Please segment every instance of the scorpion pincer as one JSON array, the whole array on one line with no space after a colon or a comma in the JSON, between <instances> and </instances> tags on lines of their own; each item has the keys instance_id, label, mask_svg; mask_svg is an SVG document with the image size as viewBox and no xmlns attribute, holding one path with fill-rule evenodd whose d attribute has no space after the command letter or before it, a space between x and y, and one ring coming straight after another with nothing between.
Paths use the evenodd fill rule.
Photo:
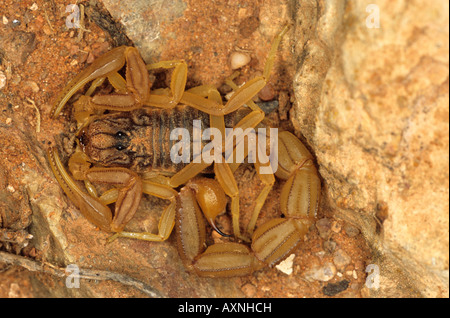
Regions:
<instances>
[{"instance_id":1,"label":"scorpion pincer","mask_svg":"<svg viewBox=\"0 0 450 318\"><path fill-rule=\"evenodd\" d=\"M170 132L177 127L183 127L193 133L193 121L198 120L206 127L217 129L223 136L219 143L226 146L230 141L224 137L226 127L246 129L257 127L264 118L264 112L251 100L268 82L280 41L290 27L286 27L274 38L263 73L238 88L230 78L227 82L235 92L225 104L217 89L209 85L202 85L186 90L187 66L183 60L165 61L146 65L135 47L117 47L98 59L67 84L58 97L52 112L55 118L71 97L89 83L89 88L74 104L74 116L78 125L76 150L68 160L69 175L60 159L56 148L49 149L48 154L51 168L57 180L69 198L89 221L104 231L115 233L109 240L122 237L153 241L167 240L175 226L179 253L186 267L201 276L224 277L247 275L267 265L273 266L288 256L305 237L315 220L318 208L321 185L311 154L295 135L286 131L278 133L278 163L275 173L260 173L260 168L274 169L258 155L255 162L255 168L264 187L258 197L245 233L241 233L239 222L239 191L233 174L240 164L226 160L222 151L214 152L214 160L194 159L191 153L189 163L174 162L170 156L174 141L170 140ZM125 227L137 210L143 193L168 200L170 204L163 210L158 226L158 233L124 231ZM226 211L227 196L231 198L230 208L235 242L217 243L206 247L206 221L220 233L215 223L216 216ZM280 210L284 217L273 218L255 229L259 213L275 182L274 174L284 181L280 197ZM149 70L173 69L169 88L151 89ZM94 94L107 78L115 93L105 95ZM94 184L108 184L111 188L99 195ZM231 141L231 145L236 151L238 141ZM205 172L214 174L214 178L204 177ZM107 206L115 202L114 212ZM125 68L125 78L118 72ZM78 181L84 181L84 191ZM244 110L244 116L236 116Z\"/></svg>"}]
</instances>

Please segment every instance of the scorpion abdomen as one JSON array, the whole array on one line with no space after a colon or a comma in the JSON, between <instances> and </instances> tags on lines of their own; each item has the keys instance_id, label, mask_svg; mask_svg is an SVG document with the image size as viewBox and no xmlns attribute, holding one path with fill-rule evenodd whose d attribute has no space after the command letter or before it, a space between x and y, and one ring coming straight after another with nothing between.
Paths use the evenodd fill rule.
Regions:
<instances>
[{"instance_id":1,"label":"scorpion abdomen","mask_svg":"<svg viewBox=\"0 0 450 318\"><path fill-rule=\"evenodd\" d=\"M210 122L209 115L189 107L178 107L174 109L142 109L131 112L130 117L133 123L131 131L132 140L130 150L135 162L139 168L146 170L151 167L154 170L169 172L176 172L180 170L193 159L192 152L194 121L200 121L202 129L210 127ZM189 159L183 161L177 162L171 158L171 150L175 143L179 142L178 133L174 131L179 128L185 129L189 134L189 143L188 147L189 155ZM171 132L175 132L173 136L171 137ZM207 143L202 140L202 144Z\"/></svg>"}]
</instances>

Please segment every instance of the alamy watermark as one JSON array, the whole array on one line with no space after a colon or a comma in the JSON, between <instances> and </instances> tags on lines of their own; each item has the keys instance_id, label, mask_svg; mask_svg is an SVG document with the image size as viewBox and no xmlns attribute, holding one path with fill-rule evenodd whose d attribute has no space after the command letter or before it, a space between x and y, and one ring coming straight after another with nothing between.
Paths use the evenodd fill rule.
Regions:
<instances>
[{"instance_id":1,"label":"alamy watermark","mask_svg":"<svg viewBox=\"0 0 450 318\"><path fill-rule=\"evenodd\" d=\"M66 267L65 272L67 276L65 282L65 286L68 288L80 288L80 271L79 267L75 264L70 264Z\"/></svg>"},{"instance_id":2,"label":"alamy watermark","mask_svg":"<svg viewBox=\"0 0 450 318\"><path fill-rule=\"evenodd\" d=\"M67 4L65 11L66 13L70 13L66 18L65 22L68 29L75 28L79 28L81 27L80 22L80 9L78 5L74 4L69 4L68 6Z\"/></svg>"},{"instance_id":3,"label":"alamy watermark","mask_svg":"<svg viewBox=\"0 0 450 318\"><path fill-rule=\"evenodd\" d=\"M247 163L254 163L258 162L260 166L259 174L271 174L277 171L278 165L278 129L274 128L259 128L256 130L252 128L225 128L225 140L224 144L222 143L223 137L220 130L212 127L202 130L202 124L201 120L193 120L192 139L189 130L185 128L176 128L171 131L170 136L170 141L178 141L171 147L170 154L171 161L176 164L181 163L187 164L191 162L191 157L193 163L221 163L225 160L226 163L242 163L247 156ZM203 141L210 141L202 147ZM269 130L269 136L266 135Z\"/></svg>"},{"instance_id":4,"label":"alamy watermark","mask_svg":"<svg viewBox=\"0 0 450 318\"><path fill-rule=\"evenodd\" d=\"M370 289L378 289L380 286L380 270L378 265L374 264L369 264L366 268L366 273L368 273L367 278L366 276L365 286Z\"/></svg>"},{"instance_id":5,"label":"alamy watermark","mask_svg":"<svg viewBox=\"0 0 450 318\"><path fill-rule=\"evenodd\" d=\"M366 12L371 14L367 15L366 22L366 27L371 29L376 28L380 28L380 9L378 5L374 4L369 4L366 8Z\"/></svg>"}]
</instances>

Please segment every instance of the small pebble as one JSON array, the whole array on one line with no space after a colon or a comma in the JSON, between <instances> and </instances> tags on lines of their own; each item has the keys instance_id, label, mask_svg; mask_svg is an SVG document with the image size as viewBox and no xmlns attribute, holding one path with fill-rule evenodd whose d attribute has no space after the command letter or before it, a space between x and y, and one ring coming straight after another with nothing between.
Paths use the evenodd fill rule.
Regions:
<instances>
[{"instance_id":1,"label":"small pebble","mask_svg":"<svg viewBox=\"0 0 450 318\"><path fill-rule=\"evenodd\" d=\"M6 83L6 79L7 79L5 74L1 71L0 72L0 91L4 86L5 88Z\"/></svg>"},{"instance_id":2,"label":"small pebble","mask_svg":"<svg viewBox=\"0 0 450 318\"><path fill-rule=\"evenodd\" d=\"M243 7L241 7L240 9L239 7L238 14L238 18L241 20L247 16L248 14L248 9Z\"/></svg>"},{"instance_id":3,"label":"small pebble","mask_svg":"<svg viewBox=\"0 0 450 318\"><path fill-rule=\"evenodd\" d=\"M39 92L39 87L37 83L33 81L25 81L24 84L32 90L32 92L36 93Z\"/></svg>"},{"instance_id":4,"label":"small pebble","mask_svg":"<svg viewBox=\"0 0 450 318\"><path fill-rule=\"evenodd\" d=\"M249 283L248 283L241 287L242 292L244 293L246 297L251 298L256 294L256 288L253 284Z\"/></svg>"},{"instance_id":5,"label":"small pebble","mask_svg":"<svg viewBox=\"0 0 450 318\"><path fill-rule=\"evenodd\" d=\"M93 50L91 51L94 56L94 57L98 57L102 55L107 52L109 47L109 43L107 42L97 42L93 44L92 43L91 49Z\"/></svg>"},{"instance_id":6,"label":"small pebble","mask_svg":"<svg viewBox=\"0 0 450 318\"><path fill-rule=\"evenodd\" d=\"M348 237L354 237L360 233L359 229L352 225L348 223L347 222L344 226L344 229Z\"/></svg>"},{"instance_id":7,"label":"small pebble","mask_svg":"<svg viewBox=\"0 0 450 318\"><path fill-rule=\"evenodd\" d=\"M334 296L339 293L346 290L349 286L349 283L351 283L347 280L342 280L342 281L335 283L329 283L325 286L323 287L322 291L324 295L329 296Z\"/></svg>"},{"instance_id":8,"label":"small pebble","mask_svg":"<svg viewBox=\"0 0 450 318\"><path fill-rule=\"evenodd\" d=\"M249 55L241 52L233 52L231 55L230 60L231 64L231 68L234 70L242 67L249 63L251 59Z\"/></svg>"},{"instance_id":9,"label":"small pebble","mask_svg":"<svg viewBox=\"0 0 450 318\"><path fill-rule=\"evenodd\" d=\"M316 267L309 270L304 274L305 279L311 282L314 281L321 281L325 282L331 280L335 275L337 271L335 265L329 262L327 262L321 267Z\"/></svg>"},{"instance_id":10,"label":"small pebble","mask_svg":"<svg viewBox=\"0 0 450 318\"><path fill-rule=\"evenodd\" d=\"M45 35L52 35L53 32L52 31L50 28L46 23L42 28L42 32L43 31Z\"/></svg>"},{"instance_id":11,"label":"small pebble","mask_svg":"<svg viewBox=\"0 0 450 318\"><path fill-rule=\"evenodd\" d=\"M9 21L6 16L3 16L2 19L2 21L4 25L8 24L8 20Z\"/></svg>"},{"instance_id":12,"label":"small pebble","mask_svg":"<svg viewBox=\"0 0 450 318\"><path fill-rule=\"evenodd\" d=\"M277 100L271 100L273 101L262 102L258 102L257 104L261 109L267 115L276 109L277 109L279 104Z\"/></svg>"},{"instance_id":13,"label":"small pebble","mask_svg":"<svg viewBox=\"0 0 450 318\"><path fill-rule=\"evenodd\" d=\"M269 101L273 100L275 96L275 92L271 84L270 83L266 85L265 85L258 94L258 97L263 101Z\"/></svg>"},{"instance_id":14,"label":"small pebble","mask_svg":"<svg viewBox=\"0 0 450 318\"><path fill-rule=\"evenodd\" d=\"M331 229L331 223L330 219L326 218L322 218L316 222L316 228L318 229L320 237L324 239L327 239L330 233Z\"/></svg>"},{"instance_id":15,"label":"small pebble","mask_svg":"<svg viewBox=\"0 0 450 318\"><path fill-rule=\"evenodd\" d=\"M333 232L338 233L341 231L342 225L341 223L335 220L335 221L332 222L331 229Z\"/></svg>"},{"instance_id":16,"label":"small pebble","mask_svg":"<svg viewBox=\"0 0 450 318\"><path fill-rule=\"evenodd\" d=\"M36 250L33 246L29 252L29 256L34 257L37 255Z\"/></svg>"},{"instance_id":17,"label":"small pebble","mask_svg":"<svg viewBox=\"0 0 450 318\"><path fill-rule=\"evenodd\" d=\"M340 249L336 251L335 252L333 256L333 262L336 266L339 269L343 269L348 265L349 265L351 261L351 257L344 251L341 249Z\"/></svg>"},{"instance_id":18,"label":"small pebble","mask_svg":"<svg viewBox=\"0 0 450 318\"><path fill-rule=\"evenodd\" d=\"M293 261L295 257L295 254L291 254L291 255L277 265L275 267L282 272L288 275L291 275L293 271Z\"/></svg>"},{"instance_id":19,"label":"small pebble","mask_svg":"<svg viewBox=\"0 0 450 318\"><path fill-rule=\"evenodd\" d=\"M90 52L89 53L87 57L86 63L90 64L94 62L95 58L93 54Z\"/></svg>"},{"instance_id":20,"label":"small pebble","mask_svg":"<svg viewBox=\"0 0 450 318\"><path fill-rule=\"evenodd\" d=\"M16 74L14 74L11 79L10 82L10 83L14 85L18 85L21 81L22 80L20 75Z\"/></svg>"},{"instance_id":21,"label":"small pebble","mask_svg":"<svg viewBox=\"0 0 450 318\"><path fill-rule=\"evenodd\" d=\"M331 240L328 240L323 243L323 248L329 253L333 253L335 251L337 244L335 241Z\"/></svg>"},{"instance_id":22,"label":"small pebble","mask_svg":"<svg viewBox=\"0 0 450 318\"><path fill-rule=\"evenodd\" d=\"M33 11L39 10L38 9L38 5L35 3L33 3L30 7L29 9Z\"/></svg>"},{"instance_id":23,"label":"small pebble","mask_svg":"<svg viewBox=\"0 0 450 318\"><path fill-rule=\"evenodd\" d=\"M79 46L77 45L71 45L69 48L69 55L73 55L77 54L80 50Z\"/></svg>"}]
</instances>

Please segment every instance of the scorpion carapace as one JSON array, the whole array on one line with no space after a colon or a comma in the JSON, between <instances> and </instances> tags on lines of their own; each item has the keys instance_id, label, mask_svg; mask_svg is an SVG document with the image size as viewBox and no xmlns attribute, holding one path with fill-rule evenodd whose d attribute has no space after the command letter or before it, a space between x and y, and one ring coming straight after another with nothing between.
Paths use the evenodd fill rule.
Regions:
<instances>
[{"instance_id":1,"label":"scorpion carapace","mask_svg":"<svg viewBox=\"0 0 450 318\"><path fill-rule=\"evenodd\" d=\"M224 160L224 149L231 145L232 152L238 152L239 137L230 140L225 137L226 126L245 131L258 126L264 118L264 113L252 100L268 82L280 41L290 27L286 26L274 39L263 74L252 79L239 88L233 81L234 75L225 81L235 92L224 105L219 90L209 85L203 85L186 90L187 66L183 60L166 61L145 65L136 48L128 47L117 47L98 59L71 81L58 97L52 113L56 117L71 97L89 82L91 87L74 103L74 116L80 129L77 134L78 146L68 163L70 174L66 171L54 147L48 151L50 165L63 190L86 218L103 230L115 233L111 238L124 237L152 241L163 241L169 237L176 223L178 250L185 265L199 275L213 277L247 275L265 265L271 266L284 259L304 238L317 213L320 191L320 181L310 153L297 137L286 131L278 133L277 165L273 168L264 151L258 152L254 165L264 187L256 199L255 206L245 233L240 232L239 190L233 174L241 162ZM220 133L211 139L224 148L213 148L211 160L191 154L186 162L175 162L170 155L177 140L170 137L173 130L181 127L190 133L196 120L204 127ZM168 200L169 204L162 213L158 226L158 233L137 233L123 230L138 208L143 193ZM227 207L226 195L231 199L229 205L231 213L233 232L236 242L214 244L206 248L205 220L216 230L215 218ZM255 229L259 213L275 181L274 172L276 168L275 176L285 181L280 196L280 209L284 217L272 219ZM173 68L169 87L151 90L148 71ZM95 90L107 79L114 89L114 94L98 95ZM99 195L94 187L96 183L110 185L110 189ZM232 115L244 108L247 112L241 117ZM193 131L188 143L196 145L195 135ZM205 172L213 173L214 179L202 176ZM124 79L119 72L122 68L126 69ZM114 212L107 206L115 202ZM84 190L76 180L84 181ZM225 115L231 115L233 120L226 120ZM258 138L265 139L258 131ZM202 139L201 147L207 147ZM256 144L259 151L262 144ZM243 156L249 156L249 150Z\"/></svg>"}]
</instances>

